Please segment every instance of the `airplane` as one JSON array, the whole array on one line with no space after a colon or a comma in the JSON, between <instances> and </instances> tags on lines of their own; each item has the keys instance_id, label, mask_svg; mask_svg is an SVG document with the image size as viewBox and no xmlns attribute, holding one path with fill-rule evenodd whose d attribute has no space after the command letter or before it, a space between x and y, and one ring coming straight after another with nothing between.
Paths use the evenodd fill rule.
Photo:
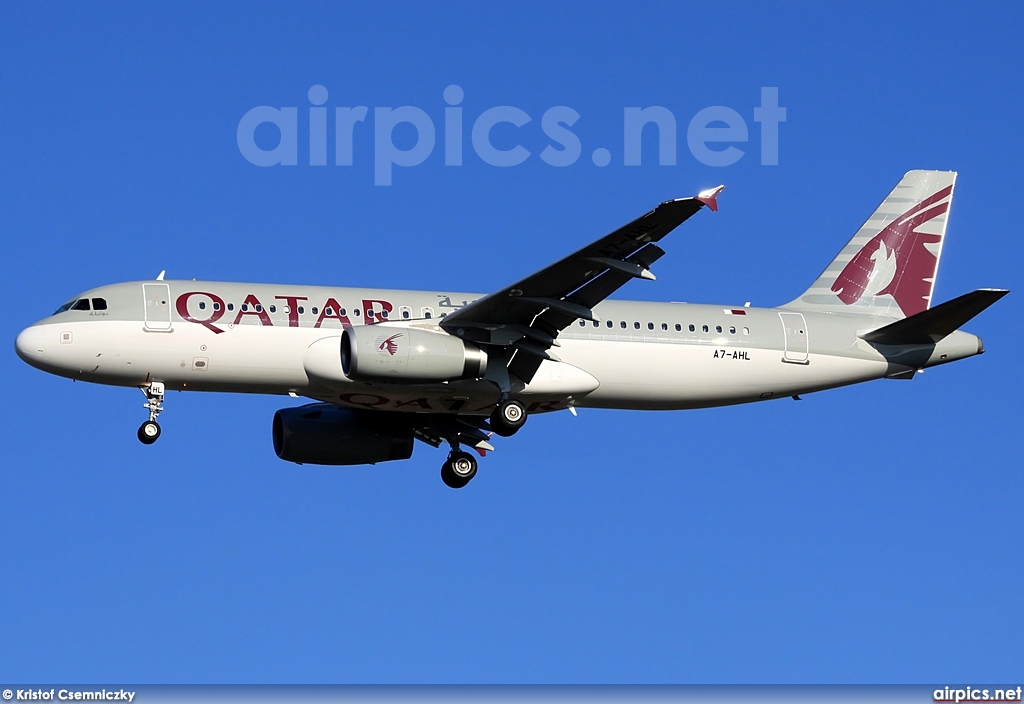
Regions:
<instances>
[{"instance_id":1,"label":"airplane","mask_svg":"<svg viewBox=\"0 0 1024 704\"><path fill-rule=\"evenodd\" d=\"M276 411L272 423L272 442L278 458L300 464L361 465L411 458L415 441L451 447L440 474L447 487L463 488L477 475L478 461L465 447L485 457L494 435L508 438L523 428L530 414L589 408L666 410L703 408L784 398L876 379L910 379L920 370L983 353L982 339L958 329L1009 291L982 288L932 307L932 296L956 179L955 171L909 171L807 290L796 299L776 308L609 300L609 296L632 279L654 280L650 266L666 253L657 243L704 207L716 212L722 186L667 202L548 267L490 294L214 282L158 279L101 286L78 295L16 337L17 355L38 369L71 379L141 389L149 416L138 430L139 441L151 445L162 434L158 421L168 390L278 394L315 402Z\"/></svg>"}]
</instances>

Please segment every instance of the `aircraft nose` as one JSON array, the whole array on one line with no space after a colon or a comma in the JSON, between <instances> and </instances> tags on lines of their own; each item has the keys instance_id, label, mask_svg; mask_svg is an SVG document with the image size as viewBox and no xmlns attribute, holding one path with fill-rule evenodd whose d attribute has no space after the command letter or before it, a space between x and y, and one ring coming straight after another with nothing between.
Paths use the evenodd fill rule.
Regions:
<instances>
[{"instance_id":1,"label":"aircraft nose","mask_svg":"<svg viewBox=\"0 0 1024 704\"><path fill-rule=\"evenodd\" d=\"M40 326L30 326L22 331L17 337L15 345L18 356L24 361L34 366L36 362L43 360L45 357L45 346L44 339L46 336L45 330Z\"/></svg>"}]
</instances>

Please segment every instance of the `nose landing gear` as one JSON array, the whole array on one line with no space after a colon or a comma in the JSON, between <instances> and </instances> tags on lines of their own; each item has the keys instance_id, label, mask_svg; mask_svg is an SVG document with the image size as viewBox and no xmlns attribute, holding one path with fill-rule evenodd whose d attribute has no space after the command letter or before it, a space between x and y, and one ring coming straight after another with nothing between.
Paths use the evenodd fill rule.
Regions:
<instances>
[{"instance_id":1,"label":"nose landing gear","mask_svg":"<svg viewBox=\"0 0 1024 704\"><path fill-rule=\"evenodd\" d=\"M160 437L161 429L156 419L164 409L162 405L165 395L165 387L163 382L151 382L148 386L139 386L148 401L142 406L150 412L149 420L143 423L140 427L137 434L141 442L148 445L153 443Z\"/></svg>"},{"instance_id":2,"label":"nose landing gear","mask_svg":"<svg viewBox=\"0 0 1024 704\"><path fill-rule=\"evenodd\" d=\"M138 437L141 442L148 445L154 443L159 437L161 433L161 429L158 423L154 421L145 421L140 427L138 431Z\"/></svg>"}]
</instances>

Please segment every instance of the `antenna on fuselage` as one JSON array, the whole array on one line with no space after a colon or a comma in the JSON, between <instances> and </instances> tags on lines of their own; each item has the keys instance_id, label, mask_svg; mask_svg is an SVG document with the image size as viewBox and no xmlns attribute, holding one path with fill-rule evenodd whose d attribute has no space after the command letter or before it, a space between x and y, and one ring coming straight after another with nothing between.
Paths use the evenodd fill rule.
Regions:
<instances>
[{"instance_id":1,"label":"antenna on fuselage","mask_svg":"<svg viewBox=\"0 0 1024 704\"><path fill-rule=\"evenodd\" d=\"M158 275L156 278L157 281L163 281L166 273L166 270L162 270Z\"/></svg>"}]
</instances>

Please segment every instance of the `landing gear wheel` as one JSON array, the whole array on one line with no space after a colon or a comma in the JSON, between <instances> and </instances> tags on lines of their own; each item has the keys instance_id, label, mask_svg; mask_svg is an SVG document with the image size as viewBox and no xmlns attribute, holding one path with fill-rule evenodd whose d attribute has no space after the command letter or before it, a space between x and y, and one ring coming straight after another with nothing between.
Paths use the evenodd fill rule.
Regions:
<instances>
[{"instance_id":1,"label":"landing gear wheel","mask_svg":"<svg viewBox=\"0 0 1024 704\"><path fill-rule=\"evenodd\" d=\"M161 429L158 423L154 421L145 421L140 427L138 431L138 439L144 444L153 444L159 437L161 433Z\"/></svg>"},{"instance_id":2,"label":"landing gear wheel","mask_svg":"<svg viewBox=\"0 0 1024 704\"><path fill-rule=\"evenodd\" d=\"M163 382L154 381L139 387L146 398L147 403L143 406L149 413L149 420L143 423L138 430L138 438L144 444L149 445L154 443L159 437L161 433L160 427L156 421L163 408L162 404L165 397L165 386Z\"/></svg>"},{"instance_id":3,"label":"landing gear wheel","mask_svg":"<svg viewBox=\"0 0 1024 704\"><path fill-rule=\"evenodd\" d=\"M509 437L515 434L525 423L527 419L527 413L525 407L517 400L505 400L500 403L490 417L491 428L498 436Z\"/></svg>"},{"instance_id":4,"label":"landing gear wheel","mask_svg":"<svg viewBox=\"0 0 1024 704\"><path fill-rule=\"evenodd\" d=\"M451 488L459 489L465 486L476 476L478 464L475 458L466 452L454 451L442 466L441 471L442 481Z\"/></svg>"}]
</instances>

